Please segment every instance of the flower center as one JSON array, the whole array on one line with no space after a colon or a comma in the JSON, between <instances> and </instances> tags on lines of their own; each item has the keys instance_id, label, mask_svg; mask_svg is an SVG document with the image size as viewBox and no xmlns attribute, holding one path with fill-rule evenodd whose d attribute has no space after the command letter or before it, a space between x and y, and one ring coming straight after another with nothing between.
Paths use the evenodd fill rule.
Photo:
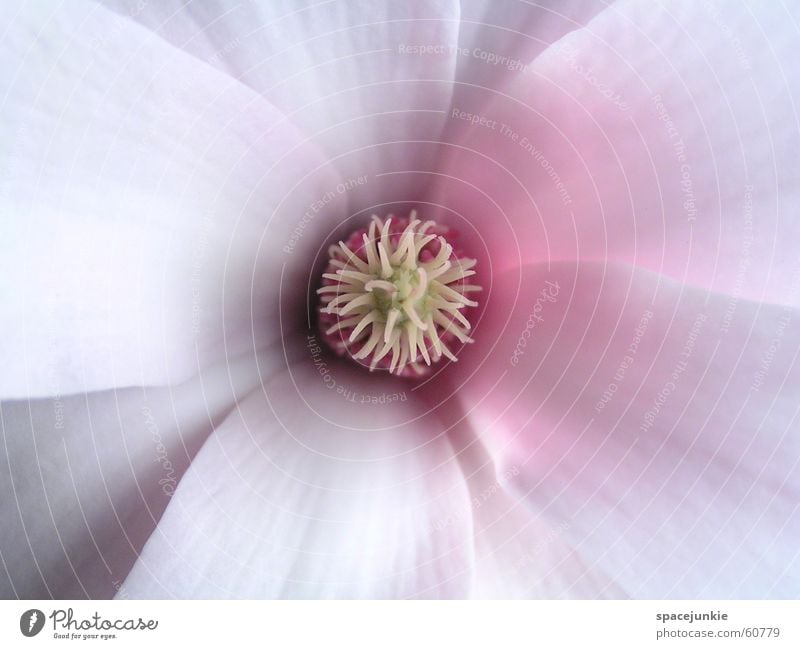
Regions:
<instances>
[{"instance_id":1,"label":"flower center","mask_svg":"<svg viewBox=\"0 0 800 649\"><path fill-rule=\"evenodd\" d=\"M472 327L463 312L478 305L466 295L481 290L479 286L465 283L466 278L474 275L475 260L462 258L444 236L452 238L455 233L433 221L420 222L413 210L408 218L381 218L374 216L369 228L356 231L346 240L329 248L329 261L320 290L319 320L323 338L336 353L349 356L371 368L381 367L401 376L424 376L430 372L430 366L444 357L456 362L452 348L459 343L464 344L473 342L467 333Z\"/></svg>"}]
</instances>

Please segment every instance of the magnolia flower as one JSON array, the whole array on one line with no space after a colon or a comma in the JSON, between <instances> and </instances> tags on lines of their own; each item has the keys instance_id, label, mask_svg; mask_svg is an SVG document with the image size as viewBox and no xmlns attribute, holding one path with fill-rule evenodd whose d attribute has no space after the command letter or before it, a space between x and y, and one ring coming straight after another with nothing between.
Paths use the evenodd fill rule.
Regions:
<instances>
[{"instance_id":1,"label":"magnolia flower","mask_svg":"<svg viewBox=\"0 0 800 649\"><path fill-rule=\"evenodd\" d=\"M781 3L504 2L157 2L113 0L104 4L31 3L3 8L2 93L3 334L0 583L7 597L715 597L798 597L798 506L798 287L798 15Z\"/></svg>"}]
</instances>

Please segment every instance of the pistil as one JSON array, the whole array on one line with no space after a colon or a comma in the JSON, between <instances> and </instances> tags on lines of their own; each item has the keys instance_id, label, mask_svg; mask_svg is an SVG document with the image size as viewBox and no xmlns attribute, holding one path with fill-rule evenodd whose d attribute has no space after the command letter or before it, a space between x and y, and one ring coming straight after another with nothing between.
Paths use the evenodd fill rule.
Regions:
<instances>
[{"instance_id":1,"label":"pistil","mask_svg":"<svg viewBox=\"0 0 800 649\"><path fill-rule=\"evenodd\" d=\"M329 248L329 264L323 275L323 286L317 290L320 297L319 317L323 338L336 353L348 356L372 369L381 368L401 376L423 376L431 372L431 365L445 357L456 362L455 346L473 342L469 334L471 324L465 313L478 304L468 296L481 290L479 286L466 281L475 274L476 260L462 257L447 240L452 231L431 221L421 222L412 211L409 217L382 219L374 215L368 228L357 231L347 239Z\"/></svg>"}]
</instances>

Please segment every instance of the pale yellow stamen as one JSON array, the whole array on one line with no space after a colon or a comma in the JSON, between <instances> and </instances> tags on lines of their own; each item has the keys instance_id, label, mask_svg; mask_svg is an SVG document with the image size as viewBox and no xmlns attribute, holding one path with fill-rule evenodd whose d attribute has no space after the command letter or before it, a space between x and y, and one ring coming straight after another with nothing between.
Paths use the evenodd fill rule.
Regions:
<instances>
[{"instance_id":1,"label":"pale yellow stamen","mask_svg":"<svg viewBox=\"0 0 800 649\"><path fill-rule=\"evenodd\" d=\"M348 342L366 339L362 347L352 357L358 360L370 357L370 367L374 369L381 360L391 353L389 371L399 373L407 366L420 375L424 371L417 361L419 355L428 365L444 356L452 360L457 359L437 331L437 325L463 343L472 341L467 333L472 327L460 310L478 303L466 297L466 293L480 290L479 286L463 284L465 278L474 275L475 260L452 258L453 250L443 237L426 232L436 224L432 221L421 222L412 211L408 224L393 245L390 231L391 219L384 221L375 215L362 239L365 260L352 252L343 242L329 248L331 266L337 270L322 276L337 283L318 289L325 312L339 316L340 320L326 331L327 335L352 327ZM437 239L440 250L431 260L423 262L419 259L424 247Z\"/></svg>"}]
</instances>

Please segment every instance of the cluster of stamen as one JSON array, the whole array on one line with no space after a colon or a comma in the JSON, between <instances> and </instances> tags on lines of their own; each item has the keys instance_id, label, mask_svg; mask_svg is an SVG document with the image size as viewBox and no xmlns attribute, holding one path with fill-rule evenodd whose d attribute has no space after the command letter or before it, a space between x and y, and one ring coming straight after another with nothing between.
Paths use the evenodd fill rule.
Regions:
<instances>
[{"instance_id":1,"label":"cluster of stamen","mask_svg":"<svg viewBox=\"0 0 800 649\"><path fill-rule=\"evenodd\" d=\"M341 355L348 355L372 369L379 367L401 376L422 376L428 373L431 365L445 357L453 361L457 360L452 348L472 341L468 334L472 327L463 312L478 304L467 296L481 288L464 280L474 274L475 260L463 258L444 237L452 232L432 221L420 222L413 211L408 218L380 218L374 215L369 226L354 233L346 240L329 248L329 263L320 289L320 325L323 337L331 348Z\"/></svg>"}]
</instances>

